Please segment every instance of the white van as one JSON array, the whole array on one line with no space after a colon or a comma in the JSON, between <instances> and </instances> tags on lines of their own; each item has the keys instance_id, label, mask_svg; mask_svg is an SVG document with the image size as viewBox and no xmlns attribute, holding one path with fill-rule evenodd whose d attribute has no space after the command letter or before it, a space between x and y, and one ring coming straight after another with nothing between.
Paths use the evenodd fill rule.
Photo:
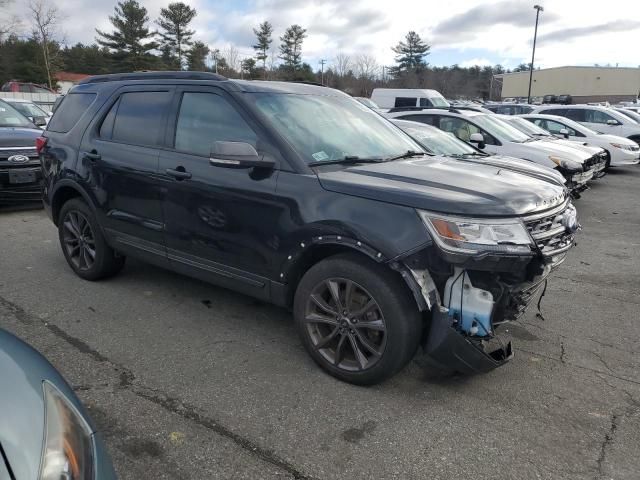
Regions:
<instances>
[{"instance_id":1,"label":"white van","mask_svg":"<svg viewBox=\"0 0 640 480\"><path fill-rule=\"evenodd\" d=\"M402 107L434 107L447 108L451 105L447 101L438 91L429 89L403 89L375 88L372 93L371 100L377 104L382 109L388 109Z\"/></svg>"}]
</instances>

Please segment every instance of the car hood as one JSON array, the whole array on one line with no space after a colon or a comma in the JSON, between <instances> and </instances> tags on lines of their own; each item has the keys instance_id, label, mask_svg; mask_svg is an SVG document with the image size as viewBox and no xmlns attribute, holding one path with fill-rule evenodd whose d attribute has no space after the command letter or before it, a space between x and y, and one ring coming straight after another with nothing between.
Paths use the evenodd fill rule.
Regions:
<instances>
[{"instance_id":1,"label":"car hood","mask_svg":"<svg viewBox=\"0 0 640 480\"><path fill-rule=\"evenodd\" d=\"M538 164L525 160L508 156L491 155L484 157L476 157L462 160L469 161L497 167L509 169L519 173L531 176L542 180L549 181L555 184L564 185L566 180L562 174L555 169Z\"/></svg>"},{"instance_id":2,"label":"car hood","mask_svg":"<svg viewBox=\"0 0 640 480\"><path fill-rule=\"evenodd\" d=\"M42 135L42 130L30 128L6 127L0 127L0 147L22 147L31 146L35 147L35 139Z\"/></svg>"},{"instance_id":3,"label":"car hood","mask_svg":"<svg viewBox=\"0 0 640 480\"><path fill-rule=\"evenodd\" d=\"M564 139L558 139L554 141L560 145L565 145L569 147L577 148L592 156L603 152L603 149L594 145L590 145L586 142L577 141L573 140L569 140L562 138Z\"/></svg>"},{"instance_id":4,"label":"car hood","mask_svg":"<svg viewBox=\"0 0 640 480\"><path fill-rule=\"evenodd\" d=\"M45 358L31 347L0 328L0 369L3 386L0 390L0 409L2 416L0 423L0 442L16 479L36 479L39 471L44 432L44 404L43 381L48 380L59 389L76 408L88 419L84 408L76 398L71 389L62 377Z\"/></svg>"},{"instance_id":5,"label":"car hood","mask_svg":"<svg viewBox=\"0 0 640 480\"><path fill-rule=\"evenodd\" d=\"M582 164L593 155L586 152L579 148L562 144L553 140L549 141L549 140L536 139L536 140L522 144L547 153L550 155L556 155Z\"/></svg>"},{"instance_id":6,"label":"car hood","mask_svg":"<svg viewBox=\"0 0 640 480\"><path fill-rule=\"evenodd\" d=\"M316 167L316 172L323 188L330 191L428 210L451 214L477 216L517 216L547 209L560 203L566 198L567 192L563 186L514 171L507 168L437 156L416 158L380 163L345 167L340 165Z\"/></svg>"},{"instance_id":7,"label":"car hood","mask_svg":"<svg viewBox=\"0 0 640 480\"><path fill-rule=\"evenodd\" d=\"M600 134L595 137L590 137L589 141L590 140L598 140L603 142L620 144L623 145L628 145L633 146L638 144L636 142L627 138L615 135L607 134Z\"/></svg>"}]
</instances>

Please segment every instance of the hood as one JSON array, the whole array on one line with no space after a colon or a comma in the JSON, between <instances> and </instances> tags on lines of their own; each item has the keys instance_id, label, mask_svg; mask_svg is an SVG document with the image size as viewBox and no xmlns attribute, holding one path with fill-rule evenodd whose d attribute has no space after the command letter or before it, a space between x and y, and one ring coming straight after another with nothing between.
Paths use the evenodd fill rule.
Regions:
<instances>
[{"instance_id":1,"label":"hood","mask_svg":"<svg viewBox=\"0 0 640 480\"><path fill-rule=\"evenodd\" d=\"M585 152L581 149L566 145L554 140L550 140L536 139L536 140L522 144L546 153L549 155L556 155L582 164L593 155Z\"/></svg>"},{"instance_id":2,"label":"hood","mask_svg":"<svg viewBox=\"0 0 640 480\"><path fill-rule=\"evenodd\" d=\"M488 165L481 162L472 162L437 156L431 157L425 156L418 158L346 167L341 165L319 167L315 169L321 184L326 190L380 201L449 214L486 217L495 216L520 216L550 208L564 201L568 193L563 186L514 171L510 169Z\"/></svg>"},{"instance_id":3,"label":"hood","mask_svg":"<svg viewBox=\"0 0 640 480\"><path fill-rule=\"evenodd\" d=\"M82 414L87 418L85 411L66 382L44 357L28 345L0 328L0 368L3 386L0 390L0 409L2 416L0 423L0 441L16 479L36 479L39 471L44 432L44 404L43 381L48 380L57 387Z\"/></svg>"},{"instance_id":4,"label":"hood","mask_svg":"<svg viewBox=\"0 0 640 480\"><path fill-rule=\"evenodd\" d=\"M549 181L560 186L564 185L566 181L563 175L558 171L553 168L534 163L530 161L508 156L491 155L486 157L476 157L462 160L464 161L470 161L507 169L523 174L528 175L541 180Z\"/></svg>"},{"instance_id":5,"label":"hood","mask_svg":"<svg viewBox=\"0 0 640 480\"><path fill-rule=\"evenodd\" d=\"M589 145L588 143L579 141L570 140L562 138L563 139L557 138L559 139L555 140L557 144L561 145L565 145L569 147L576 148L592 156L602 153L603 149L594 145Z\"/></svg>"},{"instance_id":6,"label":"hood","mask_svg":"<svg viewBox=\"0 0 640 480\"><path fill-rule=\"evenodd\" d=\"M610 143L614 143L624 145L629 145L631 146L638 145L636 142L627 138L615 135L607 134L599 134L595 139L605 142Z\"/></svg>"},{"instance_id":7,"label":"hood","mask_svg":"<svg viewBox=\"0 0 640 480\"><path fill-rule=\"evenodd\" d=\"M24 147L31 146L35 147L35 139L42 135L42 130L34 128L3 127L0 127L0 147Z\"/></svg>"}]
</instances>

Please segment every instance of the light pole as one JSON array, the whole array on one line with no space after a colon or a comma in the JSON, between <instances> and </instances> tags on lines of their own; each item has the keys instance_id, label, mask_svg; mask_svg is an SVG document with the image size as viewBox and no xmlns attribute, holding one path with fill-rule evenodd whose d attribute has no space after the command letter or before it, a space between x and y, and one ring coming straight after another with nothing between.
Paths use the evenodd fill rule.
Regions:
<instances>
[{"instance_id":1,"label":"light pole","mask_svg":"<svg viewBox=\"0 0 640 480\"><path fill-rule=\"evenodd\" d=\"M321 67L321 84L324 85L324 66L326 62L326 60L325 59L321 59L319 63L320 63Z\"/></svg>"},{"instance_id":2,"label":"light pole","mask_svg":"<svg viewBox=\"0 0 640 480\"><path fill-rule=\"evenodd\" d=\"M530 66L530 74L528 92L528 98L527 103L530 104L531 102L531 96L532 78L534 65L535 53L537 34L539 15L541 11L544 11L543 7L539 5L534 5L534 9L536 9L536 18L534 35L532 55L532 58Z\"/></svg>"}]
</instances>

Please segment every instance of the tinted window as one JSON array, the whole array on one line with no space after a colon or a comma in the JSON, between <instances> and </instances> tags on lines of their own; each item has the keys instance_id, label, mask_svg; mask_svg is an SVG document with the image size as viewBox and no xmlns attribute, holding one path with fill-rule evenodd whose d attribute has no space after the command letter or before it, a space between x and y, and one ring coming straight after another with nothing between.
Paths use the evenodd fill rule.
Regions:
<instances>
[{"instance_id":1,"label":"tinted window","mask_svg":"<svg viewBox=\"0 0 640 480\"><path fill-rule=\"evenodd\" d=\"M415 97L411 98L407 97L396 97L395 102L395 107L415 107L417 103L417 98Z\"/></svg>"},{"instance_id":2,"label":"tinted window","mask_svg":"<svg viewBox=\"0 0 640 480\"><path fill-rule=\"evenodd\" d=\"M256 147L257 139L253 131L231 104L219 95L208 93L194 93L188 92L183 95L177 122L175 138L175 146L177 150L209 157L213 143L217 141L230 141L247 142Z\"/></svg>"},{"instance_id":3,"label":"tinted window","mask_svg":"<svg viewBox=\"0 0 640 480\"><path fill-rule=\"evenodd\" d=\"M57 108L48 125L47 130L63 133L69 132L78 121L82 115L95 100L96 95L92 93L72 93L65 96Z\"/></svg>"},{"instance_id":4,"label":"tinted window","mask_svg":"<svg viewBox=\"0 0 640 480\"><path fill-rule=\"evenodd\" d=\"M428 107L433 105L431 101L428 99L423 97L419 99L419 106L422 107Z\"/></svg>"},{"instance_id":5,"label":"tinted window","mask_svg":"<svg viewBox=\"0 0 640 480\"><path fill-rule=\"evenodd\" d=\"M566 116L566 117L578 122L586 122L585 115L587 111L582 109L578 109L572 108L574 109L563 109L561 113L555 113L562 116Z\"/></svg>"},{"instance_id":6,"label":"tinted window","mask_svg":"<svg viewBox=\"0 0 640 480\"><path fill-rule=\"evenodd\" d=\"M109 111L107 115L104 119L100 128L99 135L101 139L110 140L112 137L113 127L117 110L119 105L119 98L112 106Z\"/></svg>"},{"instance_id":7,"label":"tinted window","mask_svg":"<svg viewBox=\"0 0 640 480\"><path fill-rule=\"evenodd\" d=\"M406 115L399 117L405 120L409 120L418 122L431 125L437 126L437 117L432 115Z\"/></svg>"},{"instance_id":8,"label":"tinted window","mask_svg":"<svg viewBox=\"0 0 640 480\"><path fill-rule=\"evenodd\" d=\"M24 93L31 93L32 89L30 85L28 84L20 84L19 87L19 92Z\"/></svg>"},{"instance_id":9,"label":"tinted window","mask_svg":"<svg viewBox=\"0 0 640 480\"><path fill-rule=\"evenodd\" d=\"M163 132L163 119L172 94L168 92L131 92L122 94L119 100L112 131L112 140L123 143L138 145L158 145L161 141L161 136Z\"/></svg>"},{"instance_id":10,"label":"tinted window","mask_svg":"<svg viewBox=\"0 0 640 480\"><path fill-rule=\"evenodd\" d=\"M587 109L589 110L584 110L585 118L583 121L590 123L606 124L608 120L616 120L613 116L599 110L595 110Z\"/></svg>"}]
</instances>

